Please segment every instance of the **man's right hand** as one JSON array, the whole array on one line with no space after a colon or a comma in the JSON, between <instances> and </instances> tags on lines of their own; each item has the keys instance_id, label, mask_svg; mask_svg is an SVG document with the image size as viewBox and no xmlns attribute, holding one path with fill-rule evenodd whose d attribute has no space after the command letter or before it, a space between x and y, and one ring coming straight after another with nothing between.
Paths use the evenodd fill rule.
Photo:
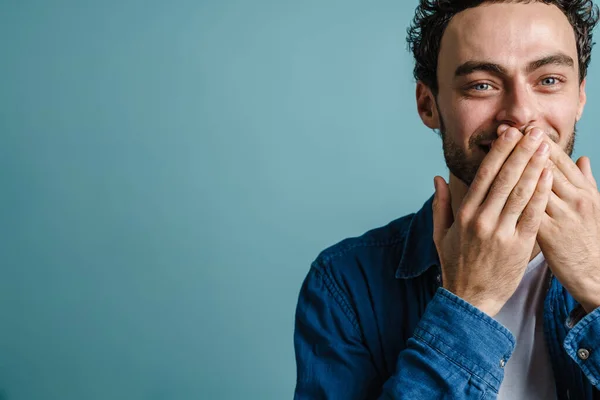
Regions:
<instances>
[{"instance_id":1,"label":"man's right hand","mask_svg":"<svg viewBox=\"0 0 600 400\"><path fill-rule=\"evenodd\" d=\"M502 132L481 164L473 181L454 218L451 206L450 190L443 178L437 175L434 179L436 190L433 202L434 241L441 262L443 287L491 316L496 315L516 290L524 274L534 247L537 233L545 211L552 185L552 171L545 168L549 155L548 145L542 142L543 132L538 128L531 129L524 135L517 129L511 127Z\"/></svg>"}]
</instances>

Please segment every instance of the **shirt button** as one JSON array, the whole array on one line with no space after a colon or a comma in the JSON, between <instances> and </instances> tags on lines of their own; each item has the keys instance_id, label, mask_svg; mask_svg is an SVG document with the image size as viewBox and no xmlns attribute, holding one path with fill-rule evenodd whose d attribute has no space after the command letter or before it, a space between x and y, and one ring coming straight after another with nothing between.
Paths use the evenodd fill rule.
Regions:
<instances>
[{"instance_id":1,"label":"shirt button","mask_svg":"<svg viewBox=\"0 0 600 400\"><path fill-rule=\"evenodd\" d=\"M584 348L580 349L577 352L578 357L582 360L585 360L589 358L589 351L586 349L582 349Z\"/></svg>"},{"instance_id":2,"label":"shirt button","mask_svg":"<svg viewBox=\"0 0 600 400\"><path fill-rule=\"evenodd\" d=\"M503 359L501 359L500 362L500 367L503 368L505 367L506 363L507 362Z\"/></svg>"}]
</instances>

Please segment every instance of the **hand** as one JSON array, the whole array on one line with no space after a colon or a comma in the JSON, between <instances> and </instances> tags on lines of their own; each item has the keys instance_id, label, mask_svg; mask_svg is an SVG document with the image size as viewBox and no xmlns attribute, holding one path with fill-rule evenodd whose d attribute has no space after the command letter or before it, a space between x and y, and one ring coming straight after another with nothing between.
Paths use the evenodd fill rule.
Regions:
<instances>
[{"instance_id":1,"label":"hand","mask_svg":"<svg viewBox=\"0 0 600 400\"><path fill-rule=\"evenodd\" d=\"M546 137L545 141L551 146L550 159L554 165L553 174L553 185L546 211L541 223L537 238L538 242L551 270L561 283L586 311L590 312L600 305L600 194L597 188L597 184L592 174L589 157L581 157L575 164L558 144Z\"/></svg>"},{"instance_id":2,"label":"hand","mask_svg":"<svg viewBox=\"0 0 600 400\"><path fill-rule=\"evenodd\" d=\"M542 218L547 205L552 182L552 172L545 168L549 155L548 148L543 145L541 137L536 139L530 133L524 137L517 128L507 128L495 142L489 153L484 159L454 219L451 207L449 187L441 176L433 178L436 189L433 205L434 240L441 262L444 287L491 316L495 316L518 287L530 258Z\"/></svg>"}]
</instances>

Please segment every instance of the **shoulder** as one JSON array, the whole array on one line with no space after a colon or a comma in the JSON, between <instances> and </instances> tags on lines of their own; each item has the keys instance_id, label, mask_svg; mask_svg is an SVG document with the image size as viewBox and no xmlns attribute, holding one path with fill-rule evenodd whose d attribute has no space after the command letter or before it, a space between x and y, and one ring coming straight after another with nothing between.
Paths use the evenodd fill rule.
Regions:
<instances>
[{"instance_id":1,"label":"shoulder","mask_svg":"<svg viewBox=\"0 0 600 400\"><path fill-rule=\"evenodd\" d=\"M398 282L395 276L404 249L409 228L415 214L408 214L385 225L368 231L359 236L345 239L321 251L313 262L300 292L297 311L297 318L310 312L317 313L315 319L331 318L349 322L356 332L363 332L362 326L377 326L374 314L386 309L385 304L394 303L399 296Z\"/></svg>"},{"instance_id":2,"label":"shoulder","mask_svg":"<svg viewBox=\"0 0 600 400\"><path fill-rule=\"evenodd\" d=\"M389 251L395 249L405 241L411 221L415 214L411 213L392 221L386 225L372 229L359 236L346 238L320 252L313 264L317 264L317 266L328 266L344 264L345 261L352 260L356 260L356 257L361 257Z\"/></svg>"},{"instance_id":3,"label":"shoulder","mask_svg":"<svg viewBox=\"0 0 600 400\"><path fill-rule=\"evenodd\" d=\"M379 286L381 280L393 279L404 249L407 236L411 222L415 214L411 213L401 217L385 225L368 231L359 236L347 238L321 251L311 265L311 269L313 273L337 288L342 292L350 294L357 291L357 287L372 286Z\"/></svg>"}]
</instances>

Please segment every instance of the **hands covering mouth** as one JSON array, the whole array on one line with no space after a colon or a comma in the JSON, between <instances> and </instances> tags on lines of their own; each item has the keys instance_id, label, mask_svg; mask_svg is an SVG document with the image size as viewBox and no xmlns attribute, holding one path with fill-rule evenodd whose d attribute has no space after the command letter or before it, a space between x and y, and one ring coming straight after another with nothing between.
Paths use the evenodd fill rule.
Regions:
<instances>
[{"instance_id":1,"label":"hands covering mouth","mask_svg":"<svg viewBox=\"0 0 600 400\"><path fill-rule=\"evenodd\" d=\"M575 163L560 145L541 129L531 126L523 132L516 128L503 125L498 128L498 137L494 140L481 141L478 145L486 154L471 185L454 217L452 209L449 185L439 176L435 177L436 192L433 204L434 218L434 240L441 262L443 287L494 317L514 292L524 274L536 241L554 275L588 313L600 306L600 196L597 183L593 176L589 158L583 156Z\"/></svg>"}]
</instances>

